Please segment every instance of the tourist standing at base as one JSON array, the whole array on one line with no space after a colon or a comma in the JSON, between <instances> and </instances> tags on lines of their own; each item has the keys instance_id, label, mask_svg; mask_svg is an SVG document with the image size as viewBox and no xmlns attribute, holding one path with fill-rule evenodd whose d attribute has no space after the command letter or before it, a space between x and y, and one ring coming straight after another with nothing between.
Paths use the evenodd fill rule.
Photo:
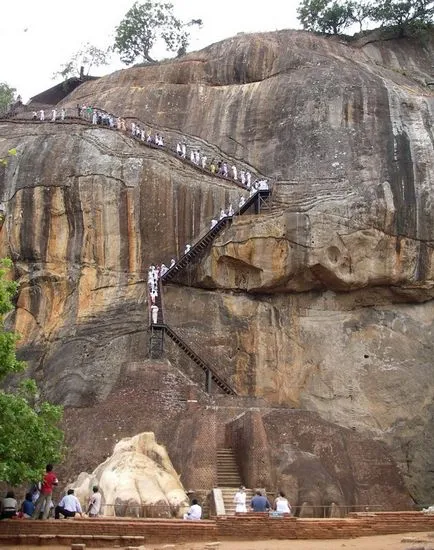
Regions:
<instances>
[{"instance_id":1,"label":"tourist standing at base","mask_svg":"<svg viewBox=\"0 0 434 550\"><path fill-rule=\"evenodd\" d=\"M42 511L42 519L47 519L49 514L52 503L52 495L53 487L58 484L58 480L56 475L53 471L53 465L49 463L46 467L46 472L43 478L41 486L40 494L37 501L36 500L35 509L33 515L32 514L33 519L39 519L40 514Z\"/></svg>"},{"instance_id":2,"label":"tourist standing at base","mask_svg":"<svg viewBox=\"0 0 434 550\"><path fill-rule=\"evenodd\" d=\"M233 501L236 505L235 510L236 513L247 513L245 487L241 486L235 495Z\"/></svg>"},{"instance_id":3,"label":"tourist standing at base","mask_svg":"<svg viewBox=\"0 0 434 550\"><path fill-rule=\"evenodd\" d=\"M93 486L93 492L90 498L89 499L89 506L87 512L90 518L91 517L97 517L100 513L101 508L102 496L97 486Z\"/></svg>"}]
</instances>

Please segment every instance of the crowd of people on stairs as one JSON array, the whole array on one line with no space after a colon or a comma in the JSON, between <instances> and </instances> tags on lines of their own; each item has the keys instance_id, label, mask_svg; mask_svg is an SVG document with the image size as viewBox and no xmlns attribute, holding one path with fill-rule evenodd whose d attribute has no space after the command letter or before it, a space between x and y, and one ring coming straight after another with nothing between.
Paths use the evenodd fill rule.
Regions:
<instances>
[{"instance_id":1,"label":"crowd of people on stairs","mask_svg":"<svg viewBox=\"0 0 434 550\"><path fill-rule=\"evenodd\" d=\"M148 275L148 289L152 324L157 324L159 308L156 303L159 290L158 280L166 274L176 263L175 258L172 258L168 268L163 262L161 265L153 265L149 266ZM235 212L231 203L227 209L222 208L218 218L212 218L210 224L210 231L222 220L226 218L231 218L241 210L246 201L243 195L239 200L237 212L236 210ZM266 180L261 180L250 190L250 196L254 195L261 190L268 190L268 184ZM192 244L186 243L184 250L184 256L188 254L192 248Z\"/></svg>"},{"instance_id":2,"label":"crowd of people on stairs","mask_svg":"<svg viewBox=\"0 0 434 550\"><path fill-rule=\"evenodd\" d=\"M166 148L164 137L161 133L145 129L142 124L108 113L101 109L83 104L77 104L76 110L67 109L63 107L59 109L53 108L50 116L46 114L45 110L33 111L32 119L43 122L47 120L53 122L64 121L68 118L78 117L94 125L100 126L130 134L134 138L149 145ZM234 163L213 157L209 163L206 152L202 152L196 145L188 145L186 141L176 143L176 147L170 148L177 156L214 175L231 180L247 190L257 189L262 185L269 185L266 179L254 179L249 169L237 167Z\"/></svg>"}]
</instances>

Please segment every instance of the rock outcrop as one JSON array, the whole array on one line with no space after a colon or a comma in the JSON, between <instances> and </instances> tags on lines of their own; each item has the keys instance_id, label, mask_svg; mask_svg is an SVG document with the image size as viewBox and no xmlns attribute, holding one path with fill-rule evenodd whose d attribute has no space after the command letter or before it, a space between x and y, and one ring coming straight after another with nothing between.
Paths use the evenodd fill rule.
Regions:
<instances>
[{"instance_id":1,"label":"rock outcrop","mask_svg":"<svg viewBox=\"0 0 434 550\"><path fill-rule=\"evenodd\" d=\"M205 258L164 293L166 319L211 360L242 396L265 398L271 406L297 407L316 412L324 419L388 445L412 495L422 503L433 501L434 366L433 361L433 271L434 215L433 92L424 84L431 79L433 40L422 45L411 40L348 44L295 31L238 36L177 60L154 66L128 69L78 87L62 104L70 108L84 101L162 131L170 144L182 138L214 155L267 175L274 184L271 211L238 219L215 242ZM21 350L48 397L71 407L92 407L107 401L127 366L142 359L147 351L146 269L150 262L166 262L205 228L224 203L235 202L241 192L232 184L203 174L163 152L143 148L121 133L79 125L0 123L0 154L15 146L19 152L0 173L1 194L8 212L1 233L1 252L12 256L20 286L14 323L22 335Z\"/></svg>"},{"instance_id":2,"label":"rock outcrop","mask_svg":"<svg viewBox=\"0 0 434 550\"><path fill-rule=\"evenodd\" d=\"M156 517L181 517L189 505L188 498L168 455L164 447L157 444L153 433L142 433L130 438L125 438L116 444L112 455L95 469L91 474L81 473L72 485L75 489L75 493L81 502L84 510L87 506L87 502L93 486L98 486L103 498L102 515L111 516Z\"/></svg>"}]
</instances>

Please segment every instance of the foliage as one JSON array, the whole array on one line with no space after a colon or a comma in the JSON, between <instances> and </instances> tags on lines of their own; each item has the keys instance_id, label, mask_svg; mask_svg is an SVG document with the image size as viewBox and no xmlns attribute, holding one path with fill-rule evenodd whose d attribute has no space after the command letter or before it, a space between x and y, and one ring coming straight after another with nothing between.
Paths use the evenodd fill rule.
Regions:
<instances>
[{"instance_id":1,"label":"foliage","mask_svg":"<svg viewBox=\"0 0 434 550\"><path fill-rule=\"evenodd\" d=\"M61 66L60 70L53 74L53 78L60 76L65 80L74 76L81 76L81 66L84 70L84 74L88 75L92 67L97 67L107 65L110 59L110 54L109 50L102 50L87 42L81 46L79 50L75 52L69 61Z\"/></svg>"},{"instance_id":2,"label":"foliage","mask_svg":"<svg viewBox=\"0 0 434 550\"><path fill-rule=\"evenodd\" d=\"M361 31L364 22L368 20L379 23L384 27L398 30L398 35L403 36L414 28L419 29L432 23L434 14L434 0L428 0L302 0L297 8L298 18L304 29L316 32L325 33L340 34L342 30L354 23L358 23Z\"/></svg>"},{"instance_id":3,"label":"foliage","mask_svg":"<svg viewBox=\"0 0 434 550\"><path fill-rule=\"evenodd\" d=\"M17 390L13 392L0 390L0 480L11 485L17 485L24 482L39 480L47 463L59 461L63 452L63 432L57 427L62 415L62 408L43 401L39 397L34 380L27 379L22 382ZM4 382L8 375L24 372L26 364L17 360L15 351L18 335L5 330L4 323L5 315L13 309L13 298L17 290L17 283L7 280L7 273L12 265L11 260L2 260L0 272L0 382Z\"/></svg>"},{"instance_id":4,"label":"foliage","mask_svg":"<svg viewBox=\"0 0 434 550\"><path fill-rule=\"evenodd\" d=\"M11 104L15 101L15 97L16 89L10 86L4 82L0 82L0 113L4 113L7 112Z\"/></svg>"},{"instance_id":5,"label":"foliage","mask_svg":"<svg viewBox=\"0 0 434 550\"><path fill-rule=\"evenodd\" d=\"M157 39L161 38L169 51L176 52L180 55L184 54L189 43L190 35L188 28L194 25L201 26L202 20L196 19L184 23L173 15L173 5L169 3L164 3L157 0L149 0L142 4L136 1L115 30L115 40L113 49L119 53L122 61L127 64L131 64L138 58L149 63L155 62L150 52L156 43Z\"/></svg>"},{"instance_id":6,"label":"foliage","mask_svg":"<svg viewBox=\"0 0 434 550\"><path fill-rule=\"evenodd\" d=\"M363 23L371 18L372 10L372 2L368 1L360 1L356 0L348 2L349 10L349 16L352 23L358 23L360 33L363 29Z\"/></svg>"},{"instance_id":7,"label":"foliage","mask_svg":"<svg viewBox=\"0 0 434 550\"><path fill-rule=\"evenodd\" d=\"M404 36L413 26L419 27L422 25L428 25L432 23L434 14L434 1L430 0L380 0L373 5L371 16L374 21L380 22L382 26L396 27L400 36Z\"/></svg>"},{"instance_id":8,"label":"foliage","mask_svg":"<svg viewBox=\"0 0 434 550\"><path fill-rule=\"evenodd\" d=\"M15 148L11 148L13 149L9 149L7 153L8 156L16 156L17 154L17 149ZM5 158L0 158L0 165L2 165L6 166L8 162L7 157Z\"/></svg>"},{"instance_id":9,"label":"foliage","mask_svg":"<svg viewBox=\"0 0 434 550\"><path fill-rule=\"evenodd\" d=\"M331 2L328 0L302 0L297 10L299 20L302 24L304 29L317 32L325 33L340 34L343 29L347 27L352 23L351 16L351 6L350 2L339 2L335 0Z\"/></svg>"}]
</instances>

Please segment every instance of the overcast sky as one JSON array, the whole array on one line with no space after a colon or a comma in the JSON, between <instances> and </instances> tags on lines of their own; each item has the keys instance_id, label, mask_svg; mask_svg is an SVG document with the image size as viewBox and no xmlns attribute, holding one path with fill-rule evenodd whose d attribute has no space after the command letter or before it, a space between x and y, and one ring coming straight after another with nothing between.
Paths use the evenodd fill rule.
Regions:
<instances>
[{"instance_id":1,"label":"overcast sky","mask_svg":"<svg viewBox=\"0 0 434 550\"><path fill-rule=\"evenodd\" d=\"M6 82L17 89L24 101L57 83L59 79L53 81L52 76L86 41L98 47L105 48L113 42L114 30L135 0L74 0L67 2L63 0L21 0L17 2L2 0L0 14L0 82ZM202 17L204 24L200 31L193 28L190 52L241 32L266 31L298 27L296 15L297 0L172 0L176 15L183 20ZM96 75L106 74L124 66L115 55L109 68L105 67L90 71Z\"/></svg>"}]
</instances>

